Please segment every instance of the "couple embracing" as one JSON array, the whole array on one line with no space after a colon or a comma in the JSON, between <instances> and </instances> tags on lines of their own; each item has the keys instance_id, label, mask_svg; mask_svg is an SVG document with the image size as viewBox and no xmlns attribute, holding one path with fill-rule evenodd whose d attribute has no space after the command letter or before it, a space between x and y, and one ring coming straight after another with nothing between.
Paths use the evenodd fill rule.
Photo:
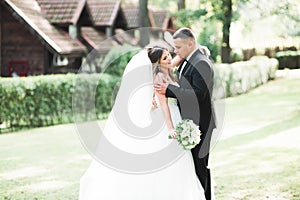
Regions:
<instances>
[{"instance_id":1,"label":"couple embracing","mask_svg":"<svg viewBox=\"0 0 300 200\"><path fill-rule=\"evenodd\" d=\"M170 53L166 48L158 46L149 47L134 56L126 67L114 106L105 126L102 139L106 140L120 151L125 152L123 157L115 162L123 166L123 170L119 170L108 164L95 159L82 177L80 183L79 200L209 200L215 198L212 192L210 172L208 167L210 143L213 130L216 126L212 99L214 73L210 61L206 55L207 52L196 44L195 37L191 30L187 28L182 28L173 33L173 42L175 47L176 59L172 59ZM168 134L176 139L175 127L183 119L189 119L199 126L201 133L200 143L190 150L183 150L176 141L168 139ZM125 116L124 121L131 119L138 127L128 128L128 123L124 124L119 121L120 116ZM124 99L123 94L134 93L131 100ZM111 153L100 148L106 145L99 145L98 152L105 154ZM132 78L151 81L152 85L142 83ZM179 66L177 72L177 79L173 73L173 66ZM132 88L137 92L129 91L128 85ZM129 83L125 78L129 76ZM169 149L164 152L160 149ZM129 154L128 159L123 159ZM160 111L164 115L159 115ZM116 157L112 155L112 160ZM134 76L129 75L133 72Z\"/></svg>"}]
</instances>

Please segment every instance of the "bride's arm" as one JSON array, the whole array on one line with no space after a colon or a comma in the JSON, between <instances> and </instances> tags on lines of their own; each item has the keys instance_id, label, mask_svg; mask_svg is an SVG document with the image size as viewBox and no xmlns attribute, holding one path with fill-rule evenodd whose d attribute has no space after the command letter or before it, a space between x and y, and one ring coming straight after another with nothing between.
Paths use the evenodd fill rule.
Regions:
<instances>
[{"instance_id":1,"label":"bride's arm","mask_svg":"<svg viewBox=\"0 0 300 200\"><path fill-rule=\"evenodd\" d=\"M173 131L174 129L174 128L171 116L170 111L167 100L168 99L164 96L166 95L162 95L156 92L157 93L155 93L158 98L159 104L161 108L163 111L165 118L167 127L169 131Z\"/></svg>"},{"instance_id":2,"label":"bride's arm","mask_svg":"<svg viewBox=\"0 0 300 200\"><path fill-rule=\"evenodd\" d=\"M155 92L156 97L157 96L159 103L160 106L163 111L166 122L166 124L170 134L171 135L174 137L175 137L174 133L174 129L173 122L171 116L170 109L169 107L167 98L163 94L159 94L156 90ZM162 79L161 74L158 74L156 78L155 79L154 83L158 83L162 82Z\"/></svg>"},{"instance_id":3,"label":"bride's arm","mask_svg":"<svg viewBox=\"0 0 300 200\"><path fill-rule=\"evenodd\" d=\"M197 45L200 51L209 58L211 54L210 51L207 46L204 46L199 44Z\"/></svg>"}]
</instances>

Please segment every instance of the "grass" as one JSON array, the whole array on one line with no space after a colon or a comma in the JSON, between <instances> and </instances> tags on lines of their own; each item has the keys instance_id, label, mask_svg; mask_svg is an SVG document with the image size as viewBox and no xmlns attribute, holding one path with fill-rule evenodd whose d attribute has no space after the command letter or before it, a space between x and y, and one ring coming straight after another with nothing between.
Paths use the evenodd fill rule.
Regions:
<instances>
[{"instance_id":1,"label":"grass","mask_svg":"<svg viewBox=\"0 0 300 200\"><path fill-rule=\"evenodd\" d=\"M289 119L291 115L300 110L299 93L299 79L279 79L275 81L271 81L267 84L260 87L244 95L241 95L237 97L231 98L226 99L226 116L229 116L226 120L225 129L227 125L233 131L241 133L246 133L255 128L261 127L281 121L285 119Z\"/></svg>"},{"instance_id":2,"label":"grass","mask_svg":"<svg viewBox=\"0 0 300 200\"><path fill-rule=\"evenodd\" d=\"M0 199L25 199L76 199L78 195L78 182L80 177L88 166L90 158L80 144L76 134L74 125L70 124L24 131L16 133L1 135L0 140Z\"/></svg>"},{"instance_id":3,"label":"grass","mask_svg":"<svg viewBox=\"0 0 300 200\"><path fill-rule=\"evenodd\" d=\"M226 115L223 139L218 142L211 154L212 173L216 184L215 189L217 200L277 199L290 199L295 200L300 199L300 173L300 150L297 146L300 137L292 131L291 135L287 132L300 125L300 79L278 79L256 89L244 95L226 99ZM90 157L81 145L73 123L55 126L33 129L0 135L0 200L23 200L27 199L46 200L73 200L77 199L79 190L79 180L90 164ZM293 142L297 144L292 146Z\"/></svg>"},{"instance_id":4,"label":"grass","mask_svg":"<svg viewBox=\"0 0 300 200\"><path fill-rule=\"evenodd\" d=\"M300 156L299 158L300 148L290 148L288 143L283 145L277 145L287 142L284 140L277 142L272 140L272 136L276 135L284 128L288 129L300 125L300 113L289 120L265 127L262 129L220 141L213 152L212 156L213 170L217 185L217 199L293 199L300 199L300 191L296 188L300 188L299 180L300 176L299 172L300 168Z\"/></svg>"},{"instance_id":5,"label":"grass","mask_svg":"<svg viewBox=\"0 0 300 200\"><path fill-rule=\"evenodd\" d=\"M300 200L300 172L300 149L298 143L292 147L293 140L300 141L299 129L300 121L300 88L299 90L300 79L279 79L254 90L247 94L232 98L226 100L226 116L224 134L232 130L235 131L235 126L239 126L244 134L231 135L223 140L219 141L212 153L211 159L213 176L216 183L216 196L218 200L239 199L247 200L254 199L283 199ZM292 135L288 135L286 131L292 130ZM252 126L260 128L251 129Z\"/></svg>"}]
</instances>

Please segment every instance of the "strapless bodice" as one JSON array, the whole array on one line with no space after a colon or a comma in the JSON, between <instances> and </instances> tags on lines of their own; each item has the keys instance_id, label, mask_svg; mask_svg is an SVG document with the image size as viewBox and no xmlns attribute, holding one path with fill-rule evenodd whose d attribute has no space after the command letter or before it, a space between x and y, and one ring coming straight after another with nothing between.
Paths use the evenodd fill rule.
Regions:
<instances>
[{"instance_id":1,"label":"strapless bodice","mask_svg":"<svg viewBox=\"0 0 300 200\"><path fill-rule=\"evenodd\" d=\"M168 98L168 105L171 106L177 106L177 100L174 98Z\"/></svg>"}]
</instances>

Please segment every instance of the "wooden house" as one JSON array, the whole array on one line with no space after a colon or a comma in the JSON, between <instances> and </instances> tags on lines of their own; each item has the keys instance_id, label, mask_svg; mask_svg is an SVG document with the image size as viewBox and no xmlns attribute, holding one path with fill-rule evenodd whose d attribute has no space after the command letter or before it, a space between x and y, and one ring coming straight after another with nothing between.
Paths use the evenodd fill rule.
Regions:
<instances>
[{"instance_id":1,"label":"wooden house","mask_svg":"<svg viewBox=\"0 0 300 200\"><path fill-rule=\"evenodd\" d=\"M82 58L98 44L109 36L114 34L116 28L126 29L127 23L121 8L121 1L86 0L1 0L0 7L0 76L9 76L16 75L20 76L35 75L53 73L61 73L77 71L81 67ZM101 45L102 51L107 53L113 44L109 44L105 46ZM102 37L95 37L96 34Z\"/></svg>"},{"instance_id":2,"label":"wooden house","mask_svg":"<svg viewBox=\"0 0 300 200\"><path fill-rule=\"evenodd\" d=\"M162 38L162 34L164 31L168 31L172 33L176 30L176 28L174 24L174 18L170 16L168 16L168 11L163 10L157 11L149 8L148 10L148 14L150 25L152 32L152 36ZM125 15L127 22L128 26L128 29L135 29L139 28L138 19L138 7L133 5L124 8Z\"/></svg>"},{"instance_id":3,"label":"wooden house","mask_svg":"<svg viewBox=\"0 0 300 200\"><path fill-rule=\"evenodd\" d=\"M81 65L81 57L85 55L87 51L86 47L77 39L73 38L62 29L58 28L52 24L45 18L37 1L33 0L2 0L0 4L0 39L1 43L0 48L1 55L0 53L1 76L10 76L14 74L21 76L44 74L53 72L59 67L76 67Z\"/></svg>"},{"instance_id":4,"label":"wooden house","mask_svg":"<svg viewBox=\"0 0 300 200\"><path fill-rule=\"evenodd\" d=\"M104 57L114 45L128 43L132 45L138 45L138 39L133 30L138 27L138 11L137 7L127 8L122 8L121 4L121 0L0 0L0 76L22 76L58 73L76 72L81 67L82 61L91 51L95 50L99 53L99 57ZM166 11L155 11L149 10L149 16L150 22L154 35L161 37L160 30L169 31L174 29L172 18L168 17Z\"/></svg>"}]
</instances>

